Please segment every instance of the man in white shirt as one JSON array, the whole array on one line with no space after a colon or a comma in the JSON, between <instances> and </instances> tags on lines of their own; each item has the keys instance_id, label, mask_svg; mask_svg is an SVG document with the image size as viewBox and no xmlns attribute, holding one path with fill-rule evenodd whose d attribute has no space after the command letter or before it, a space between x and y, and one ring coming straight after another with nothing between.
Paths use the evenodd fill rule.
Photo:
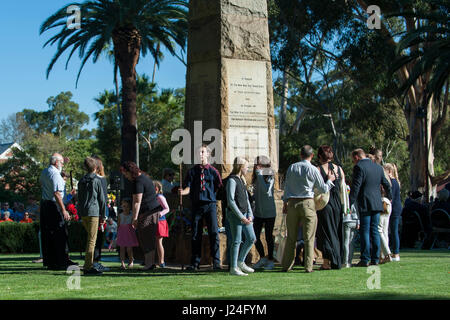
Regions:
<instances>
[{"instance_id":1,"label":"man in white shirt","mask_svg":"<svg viewBox=\"0 0 450 320\"><path fill-rule=\"evenodd\" d=\"M287 238L283 258L281 263L283 271L289 271L293 267L299 222L303 224L303 236L305 244L305 273L313 273L314 244L317 225L317 218L314 200L314 187L321 193L327 193L334 185L332 182L336 179L332 172L328 172L328 181L325 183L318 169L310 163L314 156L313 148L308 145L304 145L301 149L300 155L301 161L293 164L287 170L285 182L285 189L283 199L284 203L283 212L286 216L287 231Z\"/></svg>"},{"instance_id":2,"label":"man in white shirt","mask_svg":"<svg viewBox=\"0 0 450 320\"><path fill-rule=\"evenodd\" d=\"M60 173L64 163L64 159L60 154L56 153L51 156L49 167L43 170L40 177L40 181L42 189L42 196L40 212L40 223L42 246L43 264L51 270L66 270L67 266L76 264L69 259L68 240L66 221L70 221L70 216L63 203L63 196L65 188L65 183Z\"/></svg>"}]
</instances>

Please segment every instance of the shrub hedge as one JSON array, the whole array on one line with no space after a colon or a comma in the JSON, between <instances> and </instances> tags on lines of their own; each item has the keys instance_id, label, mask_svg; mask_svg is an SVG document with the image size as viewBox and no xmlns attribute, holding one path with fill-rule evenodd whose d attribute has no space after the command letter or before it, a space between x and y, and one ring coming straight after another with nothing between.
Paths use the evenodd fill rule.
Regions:
<instances>
[{"instance_id":1,"label":"shrub hedge","mask_svg":"<svg viewBox=\"0 0 450 320\"><path fill-rule=\"evenodd\" d=\"M31 223L4 222L0 224L0 253L30 253L39 252L39 243L37 234L39 230L39 223L35 222Z\"/></svg>"},{"instance_id":2,"label":"shrub hedge","mask_svg":"<svg viewBox=\"0 0 450 320\"><path fill-rule=\"evenodd\" d=\"M39 222L28 223L4 222L0 224L0 253L39 253L39 241L38 237L39 227ZM87 234L81 222L75 221L68 222L68 243L70 252L85 252Z\"/></svg>"}]
</instances>

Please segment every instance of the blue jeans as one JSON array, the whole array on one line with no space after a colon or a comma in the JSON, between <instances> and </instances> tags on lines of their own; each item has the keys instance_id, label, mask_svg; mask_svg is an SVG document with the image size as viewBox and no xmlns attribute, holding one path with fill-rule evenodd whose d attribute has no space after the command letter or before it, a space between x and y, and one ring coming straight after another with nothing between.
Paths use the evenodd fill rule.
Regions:
<instances>
[{"instance_id":1,"label":"blue jeans","mask_svg":"<svg viewBox=\"0 0 450 320\"><path fill-rule=\"evenodd\" d=\"M230 269L236 268L238 262L244 262L246 257L256 240L256 238L252 222L248 225L243 224L238 217L237 217L232 213L228 212L226 218L228 221L230 227L232 243L230 253ZM242 239L242 232L245 236L245 240L241 247ZM245 214L245 217L248 218L248 214Z\"/></svg>"},{"instance_id":2,"label":"blue jeans","mask_svg":"<svg viewBox=\"0 0 450 320\"><path fill-rule=\"evenodd\" d=\"M390 241L392 249L393 254L399 254L400 243L399 230L399 225L401 217L402 216L392 216L391 214L390 221L390 237L391 235Z\"/></svg>"},{"instance_id":3,"label":"blue jeans","mask_svg":"<svg viewBox=\"0 0 450 320\"><path fill-rule=\"evenodd\" d=\"M369 259L372 264L379 262L380 248L380 236L378 231L378 227L380 215L380 212L375 212L367 212L361 213L360 218L360 231L361 253L361 260L364 264L369 262Z\"/></svg>"}]
</instances>

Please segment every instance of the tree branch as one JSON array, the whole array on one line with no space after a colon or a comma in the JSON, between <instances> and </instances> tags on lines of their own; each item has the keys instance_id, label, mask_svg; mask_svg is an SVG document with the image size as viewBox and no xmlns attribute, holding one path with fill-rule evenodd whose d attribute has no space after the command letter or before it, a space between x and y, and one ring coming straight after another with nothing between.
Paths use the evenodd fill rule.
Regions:
<instances>
[{"instance_id":1,"label":"tree branch","mask_svg":"<svg viewBox=\"0 0 450 320\"><path fill-rule=\"evenodd\" d=\"M391 48L396 48L397 43L383 21L380 22L381 27L381 31L382 35L386 38L387 43L393 47ZM417 106L419 102L416 95L416 89L413 85L407 90L408 97L413 105ZM409 78L409 73L405 65L397 71L397 73L400 79L404 84ZM367 12L368 5L362 0L356 0L360 7L366 12Z\"/></svg>"}]
</instances>

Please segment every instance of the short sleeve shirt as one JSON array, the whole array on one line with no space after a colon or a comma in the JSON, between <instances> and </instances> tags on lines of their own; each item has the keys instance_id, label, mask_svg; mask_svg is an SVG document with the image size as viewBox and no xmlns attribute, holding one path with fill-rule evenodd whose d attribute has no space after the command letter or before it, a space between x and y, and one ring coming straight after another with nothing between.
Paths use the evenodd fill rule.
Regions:
<instances>
[{"instance_id":1,"label":"short sleeve shirt","mask_svg":"<svg viewBox=\"0 0 450 320\"><path fill-rule=\"evenodd\" d=\"M51 165L42 171L40 178L42 189L42 200L48 200L56 202L56 200L54 196L54 192L59 192L63 199L65 188L65 182L57 168Z\"/></svg>"},{"instance_id":2,"label":"short sleeve shirt","mask_svg":"<svg viewBox=\"0 0 450 320\"><path fill-rule=\"evenodd\" d=\"M133 184L133 194L143 194L141 203L140 212L150 211L156 208L160 205L156 198L156 194L155 187L152 180L147 176L142 174L136 178Z\"/></svg>"}]
</instances>

